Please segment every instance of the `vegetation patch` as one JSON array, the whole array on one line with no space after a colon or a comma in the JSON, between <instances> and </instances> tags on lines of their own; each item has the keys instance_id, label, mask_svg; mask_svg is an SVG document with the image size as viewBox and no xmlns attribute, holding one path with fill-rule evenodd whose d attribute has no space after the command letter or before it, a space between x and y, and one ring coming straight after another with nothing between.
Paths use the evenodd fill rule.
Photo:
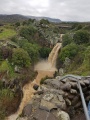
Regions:
<instances>
[{"instance_id":1,"label":"vegetation patch","mask_svg":"<svg viewBox=\"0 0 90 120\"><path fill-rule=\"evenodd\" d=\"M0 28L0 40L5 40L12 37L12 36L16 35L16 31L13 29Z\"/></svg>"}]
</instances>

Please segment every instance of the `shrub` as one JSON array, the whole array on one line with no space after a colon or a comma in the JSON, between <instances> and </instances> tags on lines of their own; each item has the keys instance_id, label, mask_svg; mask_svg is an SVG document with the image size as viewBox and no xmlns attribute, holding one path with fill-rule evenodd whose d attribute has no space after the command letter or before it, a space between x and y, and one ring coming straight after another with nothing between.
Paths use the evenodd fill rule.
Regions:
<instances>
[{"instance_id":1,"label":"shrub","mask_svg":"<svg viewBox=\"0 0 90 120\"><path fill-rule=\"evenodd\" d=\"M27 51L24 50L20 48L17 48L13 50L12 61L14 64L22 67L29 67L30 65L30 58L27 52Z\"/></svg>"},{"instance_id":2,"label":"shrub","mask_svg":"<svg viewBox=\"0 0 90 120\"><path fill-rule=\"evenodd\" d=\"M72 36L71 38L70 34L65 34L62 39L64 39L62 41L62 45L63 47L69 44L73 41Z\"/></svg>"},{"instance_id":3,"label":"shrub","mask_svg":"<svg viewBox=\"0 0 90 120\"><path fill-rule=\"evenodd\" d=\"M40 24L50 24L50 22L49 21L45 19L41 19L40 22Z\"/></svg>"},{"instance_id":4,"label":"shrub","mask_svg":"<svg viewBox=\"0 0 90 120\"><path fill-rule=\"evenodd\" d=\"M1 53L0 53L2 57L2 59L11 58L12 56L12 49L9 47L2 46L0 50Z\"/></svg>"},{"instance_id":5,"label":"shrub","mask_svg":"<svg viewBox=\"0 0 90 120\"><path fill-rule=\"evenodd\" d=\"M33 42L32 39L34 38L35 34L37 31L37 29L35 27L31 26L27 27L23 27L20 31L20 35L26 39L31 42Z\"/></svg>"},{"instance_id":6,"label":"shrub","mask_svg":"<svg viewBox=\"0 0 90 120\"><path fill-rule=\"evenodd\" d=\"M78 51L78 46L76 44L72 43L68 45L63 48L62 49L59 55L59 59L60 59L64 62L66 57L71 58L69 59L73 59L77 53Z\"/></svg>"},{"instance_id":7,"label":"shrub","mask_svg":"<svg viewBox=\"0 0 90 120\"><path fill-rule=\"evenodd\" d=\"M89 45L85 52L85 55L83 65L86 66L87 69L90 70L90 47Z\"/></svg>"},{"instance_id":8,"label":"shrub","mask_svg":"<svg viewBox=\"0 0 90 120\"><path fill-rule=\"evenodd\" d=\"M42 47L40 50L40 56L43 58L47 58L48 57L50 52L51 52L51 48L46 47Z\"/></svg>"},{"instance_id":9,"label":"shrub","mask_svg":"<svg viewBox=\"0 0 90 120\"><path fill-rule=\"evenodd\" d=\"M37 61L39 56L39 46L37 44L25 43L22 47L23 49L27 51L31 59L32 64L33 63Z\"/></svg>"},{"instance_id":10,"label":"shrub","mask_svg":"<svg viewBox=\"0 0 90 120\"><path fill-rule=\"evenodd\" d=\"M89 43L90 41L90 35L87 31L83 30L80 30L76 32L73 37L74 41L76 44L80 44Z\"/></svg>"}]
</instances>

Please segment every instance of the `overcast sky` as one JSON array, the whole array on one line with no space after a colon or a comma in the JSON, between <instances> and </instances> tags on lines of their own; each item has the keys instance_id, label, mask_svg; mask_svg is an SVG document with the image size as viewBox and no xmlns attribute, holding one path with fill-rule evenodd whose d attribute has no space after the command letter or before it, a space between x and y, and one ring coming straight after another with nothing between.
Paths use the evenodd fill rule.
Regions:
<instances>
[{"instance_id":1,"label":"overcast sky","mask_svg":"<svg viewBox=\"0 0 90 120\"><path fill-rule=\"evenodd\" d=\"M62 19L60 20L64 21L90 21L90 0L0 0L0 14L20 14L25 15L40 16L44 16L49 17Z\"/></svg>"}]
</instances>

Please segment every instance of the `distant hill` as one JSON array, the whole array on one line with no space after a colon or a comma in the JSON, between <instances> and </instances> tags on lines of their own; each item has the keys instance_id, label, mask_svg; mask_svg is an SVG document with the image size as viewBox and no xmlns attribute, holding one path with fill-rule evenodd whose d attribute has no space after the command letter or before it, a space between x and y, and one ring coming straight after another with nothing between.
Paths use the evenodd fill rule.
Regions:
<instances>
[{"instance_id":1,"label":"distant hill","mask_svg":"<svg viewBox=\"0 0 90 120\"><path fill-rule=\"evenodd\" d=\"M47 17L40 17L30 16L26 16L17 14L9 15L2 15L4 14L0 15L0 23L7 23L7 22L11 23L21 21L27 20L31 18L32 19L41 20L42 19L46 19L50 21L51 22L53 22L58 23L62 21L60 19L56 19Z\"/></svg>"},{"instance_id":2,"label":"distant hill","mask_svg":"<svg viewBox=\"0 0 90 120\"><path fill-rule=\"evenodd\" d=\"M38 20L45 19L51 22L53 22L57 23L62 22L60 21L62 20L53 18L45 17L40 17L30 16L26 16L29 18Z\"/></svg>"},{"instance_id":3,"label":"distant hill","mask_svg":"<svg viewBox=\"0 0 90 120\"><path fill-rule=\"evenodd\" d=\"M13 15L0 15L0 23L7 23L7 22L11 23L19 21L23 21L29 19L27 17L20 15L15 14Z\"/></svg>"}]
</instances>

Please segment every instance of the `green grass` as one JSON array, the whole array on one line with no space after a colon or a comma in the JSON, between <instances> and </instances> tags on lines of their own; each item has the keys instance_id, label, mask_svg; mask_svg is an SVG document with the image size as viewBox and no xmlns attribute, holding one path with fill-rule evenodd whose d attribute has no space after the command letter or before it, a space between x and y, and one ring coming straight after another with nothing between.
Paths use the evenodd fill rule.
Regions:
<instances>
[{"instance_id":1,"label":"green grass","mask_svg":"<svg viewBox=\"0 0 90 120\"><path fill-rule=\"evenodd\" d=\"M13 66L7 61L5 60L1 62L0 68L0 72L3 72L8 71L8 77L11 78L15 77L17 75L14 73L14 69Z\"/></svg>"},{"instance_id":2,"label":"green grass","mask_svg":"<svg viewBox=\"0 0 90 120\"><path fill-rule=\"evenodd\" d=\"M1 33L0 31L0 40L5 40L12 37L12 36L16 35L16 31L12 29L8 29L6 28L0 28L0 30L1 32L1 29L2 29L2 31Z\"/></svg>"}]
</instances>

